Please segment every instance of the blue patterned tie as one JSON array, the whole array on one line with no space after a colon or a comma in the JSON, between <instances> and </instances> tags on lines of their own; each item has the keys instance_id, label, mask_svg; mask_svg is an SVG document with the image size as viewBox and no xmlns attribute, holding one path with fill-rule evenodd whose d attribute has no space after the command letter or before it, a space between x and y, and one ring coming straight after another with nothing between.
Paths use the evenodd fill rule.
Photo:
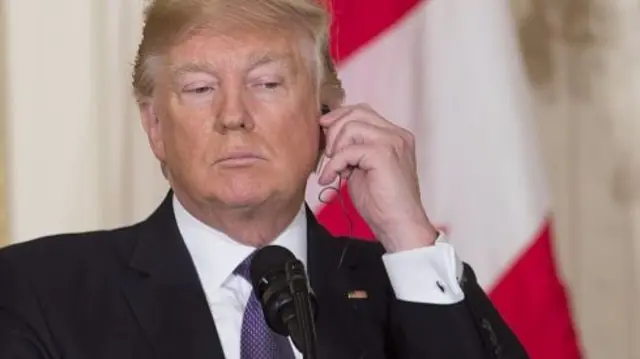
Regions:
<instances>
[{"instance_id":1,"label":"blue patterned tie","mask_svg":"<svg viewBox=\"0 0 640 359\"><path fill-rule=\"evenodd\" d=\"M253 291L252 292L245 309L241 331L241 359L295 359L293 350L288 338L280 335L272 331L267 325L260 302ZM251 283L250 276L250 265L252 257L251 255L236 268L235 273L241 276Z\"/></svg>"}]
</instances>

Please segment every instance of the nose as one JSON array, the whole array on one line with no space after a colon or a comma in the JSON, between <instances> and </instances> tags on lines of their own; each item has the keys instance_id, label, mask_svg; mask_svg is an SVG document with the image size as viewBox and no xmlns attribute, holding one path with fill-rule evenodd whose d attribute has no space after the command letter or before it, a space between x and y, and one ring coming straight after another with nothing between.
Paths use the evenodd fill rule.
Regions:
<instances>
[{"instance_id":1,"label":"nose","mask_svg":"<svg viewBox=\"0 0 640 359\"><path fill-rule=\"evenodd\" d=\"M252 131L255 126L253 119L250 114L245 100L243 95L243 91L239 89L229 89L224 92L222 100L219 104L219 109L215 123L215 130L220 133L225 133L229 131L238 131L236 130Z\"/></svg>"}]
</instances>

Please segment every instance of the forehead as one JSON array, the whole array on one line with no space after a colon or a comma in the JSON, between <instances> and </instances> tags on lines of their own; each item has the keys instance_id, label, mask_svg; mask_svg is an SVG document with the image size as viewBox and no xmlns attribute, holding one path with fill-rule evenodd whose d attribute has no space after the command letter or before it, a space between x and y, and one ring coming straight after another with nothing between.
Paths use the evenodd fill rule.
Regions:
<instances>
[{"instance_id":1,"label":"forehead","mask_svg":"<svg viewBox=\"0 0 640 359\"><path fill-rule=\"evenodd\" d=\"M242 29L222 32L208 29L199 31L191 35L187 39L171 49L169 53L169 65L173 68L182 66L186 63L195 63L215 65L232 65L238 67L255 66L261 63L280 62L289 66L298 67L305 59L303 42L300 37L283 31L271 30L266 29L262 31Z\"/></svg>"}]
</instances>

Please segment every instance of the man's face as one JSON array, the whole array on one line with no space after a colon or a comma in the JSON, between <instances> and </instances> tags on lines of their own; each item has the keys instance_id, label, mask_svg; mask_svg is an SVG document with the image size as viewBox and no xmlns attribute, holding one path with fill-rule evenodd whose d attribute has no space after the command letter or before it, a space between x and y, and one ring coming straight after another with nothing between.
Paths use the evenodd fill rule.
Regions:
<instances>
[{"instance_id":1,"label":"man's face","mask_svg":"<svg viewBox=\"0 0 640 359\"><path fill-rule=\"evenodd\" d=\"M210 30L200 32L169 51L167 64L156 78L156 88L150 105L142 106L143 121L154 153L158 159L165 162L171 184L176 192L188 196L191 201L212 203L233 208L251 207L271 199L303 199L304 186L316 163L320 128L317 121L319 115L316 94L306 54L302 53L299 39L281 32L263 31L259 32L233 31L220 35Z\"/></svg>"}]
</instances>

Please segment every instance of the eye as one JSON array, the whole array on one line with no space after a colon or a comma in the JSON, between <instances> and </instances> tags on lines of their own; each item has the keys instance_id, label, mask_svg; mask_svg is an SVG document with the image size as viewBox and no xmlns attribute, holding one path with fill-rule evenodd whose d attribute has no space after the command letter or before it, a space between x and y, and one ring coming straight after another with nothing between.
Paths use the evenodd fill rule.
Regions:
<instances>
[{"instance_id":1,"label":"eye","mask_svg":"<svg viewBox=\"0 0 640 359\"><path fill-rule=\"evenodd\" d=\"M259 86L264 88L268 90L274 90L278 88L282 85L280 82L276 82L270 81L272 82L264 82L259 84Z\"/></svg>"},{"instance_id":2,"label":"eye","mask_svg":"<svg viewBox=\"0 0 640 359\"><path fill-rule=\"evenodd\" d=\"M212 86L201 86L200 87L188 88L183 91L187 93L200 94L206 94L214 90Z\"/></svg>"}]
</instances>

